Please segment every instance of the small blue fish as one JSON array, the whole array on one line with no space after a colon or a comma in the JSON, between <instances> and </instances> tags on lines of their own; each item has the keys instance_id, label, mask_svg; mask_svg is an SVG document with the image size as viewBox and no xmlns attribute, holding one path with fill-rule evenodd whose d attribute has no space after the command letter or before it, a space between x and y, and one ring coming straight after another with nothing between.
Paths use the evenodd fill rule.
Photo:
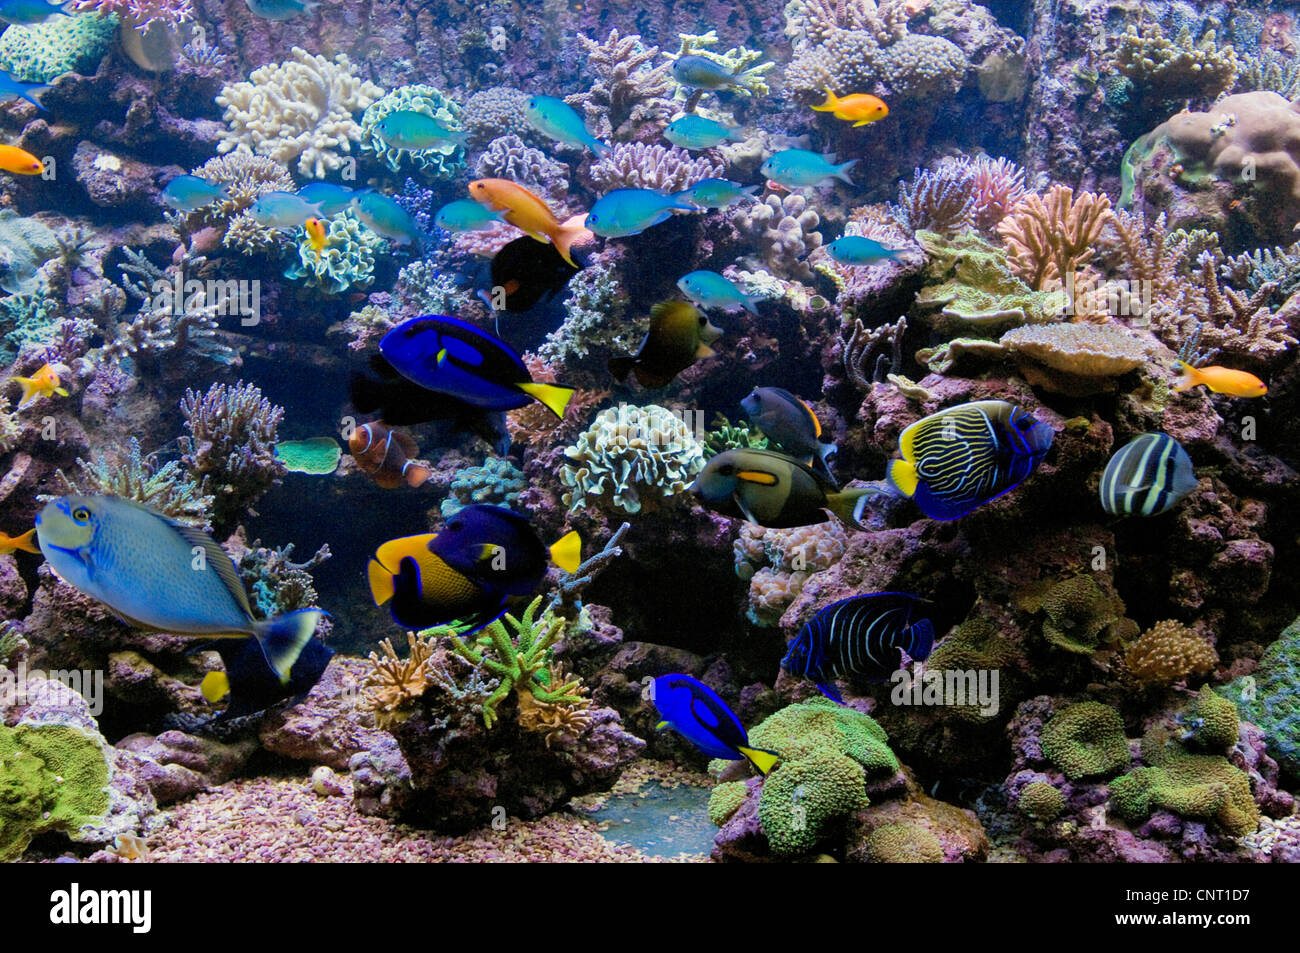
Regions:
<instances>
[{"instance_id":1,"label":"small blue fish","mask_svg":"<svg viewBox=\"0 0 1300 953\"><path fill-rule=\"evenodd\" d=\"M713 209L724 208L736 202L747 201L757 201L754 194L758 191L759 186L742 186L738 183L718 178L707 178L672 196L681 199L698 207Z\"/></svg>"},{"instance_id":2,"label":"small blue fish","mask_svg":"<svg viewBox=\"0 0 1300 953\"><path fill-rule=\"evenodd\" d=\"M712 271L698 270L685 275L677 281L677 286L685 296L698 306L704 308L717 308L726 311L743 308L752 314L758 315L756 304L760 299L755 296L747 295L722 275Z\"/></svg>"},{"instance_id":3,"label":"small blue fish","mask_svg":"<svg viewBox=\"0 0 1300 953\"><path fill-rule=\"evenodd\" d=\"M467 131L450 129L433 117L413 110L397 110L384 117L375 127L375 131L386 144L395 149L414 151L422 151L432 149L447 141L464 147L469 135Z\"/></svg>"},{"instance_id":4,"label":"small blue fish","mask_svg":"<svg viewBox=\"0 0 1300 953\"><path fill-rule=\"evenodd\" d=\"M760 773L766 775L780 759L779 754L770 750L753 748L749 745L747 732L735 714L718 695L697 679L684 674L668 674L655 679L651 686L651 699L663 719L657 728L670 727L688 740L709 757L735 761L748 759Z\"/></svg>"},{"instance_id":5,"label":"small blue fish","mask_svg":"<svg viewBox=\"0 0 1300 953\"><path fill-rule=\"evenodd\" d=\"M435 224L439 227L452 232L461 232L481 229L493 223L504 221L499 210L494 211L475 201L469 200L455 200L441 207L435 217Z\"/></svg>"},{"instance_id":6,"label":"small blue fish","mask_svg":"<svg viewBox=\"0 0 1300 953\"><path fill-rule=\"evenodd\" d=\"M31 25L49 22L53 17L70 15L65 8L71 4L65 3L50 4L42 0L0 0L0 20L13 24Z\"/></svg>"},{"instance_id":7,"label":"small blue fish","mask_svg":"<svg viewBox=\"0 0 1300 953\"><path fill-rule=\"evenodd\" d=\"M406 210L392 199L372 191L366 191L353 194L349 207L359 219L373 231L399 245L411 243L418 246L425 237L415 220Z\"/></svg>"},{"instance_id":8,"label":"small blue fish","mask_svg":"<svg viewBox=\"0 0 1300 953\"><path fill-rule=\"evenodd\" d=\"M666 196L649 189L617 189L598 199L586 217L585 225L592 233L606 237L624 237L638 234L650 227L666 221L674 210L695 212L699 209L673 196Z\"/></svg>"},{"instance_id":9,"label":"small blue fish","mask_svg":"<svg viewBox=\"0 0 1300 953\"><path fill-rule=\"evenodd\" d=\"M677 119L668 124L663 133L665 139L679 147L690 150L699 150L714 147L726 141L737 141L744 138L738 127L731 127L695 114L688 114Z\"/></svg>"},{"instance_id":10,"label":"small blue fish","mask_svg":"<svg viewBox=\"0 0 1300 953\"><path fill-rule=\"evenodd\" d=\"M1109 514L1119 516L1155 516L1168 511L1196 488L1198 484L1190 458L1178 442L1165 433L1145 433L1136 437L1113 455L1105 469L1099 485L1099 495L1103 509Z\"/></svg>"},{"instance_id":11,"label":"small blue fish","mask_svg":"<svg viewBox=\"0 0 1300 953\"><path fill-rule=\"evenodd\" d=\"M1025 410L1002 400L987 400L953 406L917 421L902 432L899 442L903 458L890 462L886 481L895 492L912 498L926 515L935 520L954 520L1011 490L1031 475L1050 449L1054 434L1052 428Z\"/></svg>"},{"instance_id":12,"label":"small blue fish","mask_svg":"<svg viewBox=\"0 0 1300 953\"><path fill-rule=\"evenodd\" d=\"M42 109L46 109L40 100L46 91L52 88L51 84L33 83L25 82L17 79L7 72L0 71L0 103L7 102L17 98L22 98Z\"/></svg>"},{"instance_id":13,"label":"small blue fish","mask_svg":"<svg viewBox=\"0 0 1300 953\"><path fill-rule=\"evenodd\" d=\"M914 661L922 661L930 656L935 638L934 626L928 618L918 618L919 608L929 600L905 593L883 592L853 596L824 607L808 622L790 646L780 665L785 672L813 680L824 695L839 703L844 701L830 683L835 678L857 673L877 680L886 678L900 667L903 651Z\"/></svg>"},{"instance_id":14,"label":"small blue fish","mask_svg":"<svg viewBox=\"0 0 1300 953\"><path fill-rule=\"evenodd\" d=\"M296 194L307 202L318 206L322 215L328 217L336 215L347 209L354 193L353 189L326 182L314 182L297 190Z\"/></svg>"},{"instance_id":15,"label":"small blue fish","mask_svg":"<svg viewBox=\"0 0 1300 953\"><path fill-rule=\"evenodd\" d=\"M832 259L841 265L854 266L866 266L889 260L897 260L902 251L889 248L874 240L863 236L844 236L826 245L826 250Z\"/></svg>"},{"instance_id":16,"label":"small blue fish","mask_svg":"<svg viewBox=\"0 0 1300 953\"><path fill-rule=\"evenodd\" d=\"M733 72L722 65L706 57L696 54L688 54L677 57L673 63L672 72L674 79L682 85L696 89L713 90L729 88L738 85L743 72Z\"/></svg>"},{"instance_id":17,"label":"small blue fish","mask_svg":"<svg viewBox=\"0 0 1300 953\"><path fill-rule=\"evenodd\" d=\"M245 0L248 9L256 15L265 19L280 21L291 19L302 14L311 12L321 4L315 0Z\"/></svg>"},{"instance_id":18,"label":"small blue fish","mask_svg":"<svg viewBox=\"0 0 1300 953\"><path fill-rule=\"evenodd\" d=\"M257 224L269 228L293 229L302 226L307 219L317 217L322 214L318 204L313 203L293 193L278 191L272 191L259 196L250 209L250 215Z\"/></svg>"},{"instance_id":19,"label":"small blue fish","mask_svg":"<svg viewBox=\"0 0 1300 953\"><path fill-rule=\"evenodd\" d=\"M765 177L787 188L814 187L825 183L828 179L837 178L850 185L855 185L847 173L859 160L855 159L838 165L834 164L834 154L821 155L804 149L787 149L775 153L762 164L760 171Z\"/></svg>"},{"instance_id":20,"label":"small blue fish","mask_svg":"<svg viewBox=\"0 0 1300 953\"><path fill-rule=\"evenodd\" d=\"M188 213L218 201L228 200L230 196L229 186L212 184L197 176L185 174L172 179L160 194L161 202L175 210Z\"/></svg>"},{"instance_id":21,"label":"small blue fish","mask_svg":"<svg viewBox=\"0 0 1300 953\"><path fill-rule=\"evenodd\" d=\"M530 98L525 111L525 118L536 130L561 143L589 148L598 158L609 151L609 146L598 140L590 133L582 119L574 109L562 100L554 97L538 95Z\"/></svg>"}]
</instances>

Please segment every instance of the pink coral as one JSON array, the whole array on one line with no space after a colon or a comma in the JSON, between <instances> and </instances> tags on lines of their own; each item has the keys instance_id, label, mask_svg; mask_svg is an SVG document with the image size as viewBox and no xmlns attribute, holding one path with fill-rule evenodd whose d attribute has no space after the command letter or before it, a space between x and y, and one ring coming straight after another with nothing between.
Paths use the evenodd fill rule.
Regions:
<instances>
[{"instance_id":1,"label":"pink coral","mask_svg":"<svg viewBox=\"0 0 1300 953\"><path fill-rule=\"evenodd\" d=\"M72 7L77 13L96 12L103 16L116 15L142 30L155 20L160 20L169 26L194 20L194 12L191 0L77 0Z\"/></svg>"}]
</instances>

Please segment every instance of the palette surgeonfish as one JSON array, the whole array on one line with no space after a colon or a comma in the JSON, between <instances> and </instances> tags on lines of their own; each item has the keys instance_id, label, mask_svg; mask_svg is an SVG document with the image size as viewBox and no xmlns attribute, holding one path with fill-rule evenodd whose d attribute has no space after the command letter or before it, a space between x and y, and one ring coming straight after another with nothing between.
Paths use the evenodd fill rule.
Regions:
<instances>
[{"instance_id":1,"label":"palette surgeonfish","mask_svg":"<svg viewBox=\"0 0 1300 953\"><path fill-rule=\"evenodd\" d=\"M432 477L432 470L414 459L419 451L417 442L406 433L392 429L381 422L372 422L356 427L348 441L350 451L359 469L370 475L376 485L385 488L395 488L404 484L414 488L422 485Z\"/></svg>"},{"instance_id":2,"label":"palette surgeonfish","mask_svg":"<svg viewBox=\"0 0 1300 953\"><path fill-rule=\"evenodd\" d=\"M742 518L766 528L789 528L826 523L828 510L847 525L860 530L861 511L868 496L880 492L871 488L838 489L824 477L797 459L768 450L731 449L714 456L697 476L690 490L708 509L733 518Z\"/></svg>"},{"instance_id":3,"label":"palette surgeonfish","mask_svg":"<svg viewBox=\"0 0 1300 953\"><path fill-rule=\"evenodd\" d=\"M780 451L803 460L834 482L828 459L835 455L838 449L835 444L821 442L822 427L815 413L807 403L786 390L776 387L756 387L740 402L751 422L760 429Z\"/></svg>"},{"instance_id":4,"label":"palette surgeonfish","mask_svg":"<svg viewBox=\"0 0 1300 953\"><path fill-rule=\"evenodd\" d=\"M494 309L515 313L529 311L545 298L551 297L560 292L581 268L578 264L570 264L552 244L538 242L528 236L515 239L502 247L491 260L490 275L493 289L500 289L504 294L504 302L494 301L489 294L489 303Z\"/></svg>"},{"instance_id":5,"label":"palette surgeonfish","mask_svg":"<svg viewBox=\"0 0 1300 953\"><path fill-rule=\"evenodd\" d=\"M750 746L747 732L733 711L713 690L693 677L683 674L667 674L654 679L651 688L651 698L662 719L657 728L671 728L688 740L706 756L727 760L748 760L761 774L766 775L780 759L779 753Z\"/></svg>"},{"instance_id":6,"label":"palette surgeonfish","mask_svg":"<svg viewBox=\"0 0 1300 953\"><path fill-rule=\"evenodd\" d=\"M912 498L928 517L938 520L956 519L1018 486L1033 472L1049 451L1054 435L1051 427L1025 410L1002 400L987 400L958 405L933 414L907 427L900 436L902 458L890 462L886 479L892 489L904 496Z\"/></svg>"},{"instance_id":7,"label":"palette surgeonfish","mask_svg":"<svg viewBox=\"0 0 1300 953\"><path fill-rule=\"evenodd\" d=\"M395 622L416 630L455 621L469 626L468 632L479 630L506 612L514 600L532 595L540 586L550 561L571 573L579 565L581 540L576 532L571 532L547 549L525 517L506 508L474 503L454 513L441 532L393 539L381 545L367 567L370 590L377 606L387 605Z\"/></svg>"},{"instance_id":8,"label":"palette surgeonfish","mask_svg":"<svg viewBox=\"0 0 1300 953\"><path fill-rule=\"evenodd\" d=\"M125 624L177 635L240 639L254 637L268 664L282 683L290 681L290 669L313 634L323 610L309 607L267 620L254 619L246 591L233 561L212 538L200 530L177 523L133 501L117 497L69 495L51 499L36 519L37 540L48 564L61 580L108 606Z\"/></svg>"},{"instance_id":9,"label":"palette surgeonfish","mask_svg":"<svg viewBox=\"0 0 1300 953\"><path fill-rule=\"evenodd\" d=\"M664 387L680 372L694 365L696 361L714 355L710 344L722 335L722 331L711 323L699 310L684 301L659 302L652 308L650 326L635 355L611 358L608 363L609 371L621 382L632 372L643 387L654 388Z\"/></svg>"},{"instance_id":10,"label":"palette surgeonfish","mask_svg":"<svg viewBox=\"0 0 1300 953\"><path fill-rule=\"evenodd\" d=\"M793 675L804 677L816 682L823 694L837 702L843 701L831 683L833 679L849 674L859 674L875 680L886 679L901 666L903 652L913 661L922 661L929 657L936 636L931 620L920 615L921 609L928 601L917 596L897 591L856 595L823 607L806 623L781 662L781 668Z\"/></svg>"},{"instance_id":11,"label":"palette surgeonfish","mask_svg":"<svg viewBox=\"0 0 1300 953\"><path fill-rule=\"evenodd\" d=\"M1178 442L1165 433L1144 433L1134 438L1111 457L1103 473L1099 486L1099 495L1102 507L1109 514L1119 516L1154 516L1168 511L1196 488L1198 484L1190 458Z\"/></svg>"},{"instance_id":12,"label":"palette surgeonfish","mask_svg":"<svg viewBox=\"0 0 1300 953\"><path fill-rule=\"evenodd\" d=\"M301 646L296 657L289 661L289 678L283 681L270 666L256 640L218 641L211 646L221 657L224 667L222 672L209 672L200 683L200 690L206 700L215 704L228 697L226 706L214 721L218 723L264 710L286 699L298 699L307 694L319 681L335 653L316 638L310 638Z\"/></svg>"},{"instance_id":13,"label":"palette surgeonfish","mask_svg":"<svg viewBox=\"0 0 1300 953\"><path fill-rule=\"evenodd\" d=\"M574 390L559 385L535 382L519 355L503 340L454 317L429 315L407 320L386 334L379 346L381 355L401 374L423 388L451 396L471 406L486 410L508 410L524 406L535 399L561 418Z\"/></svg>"}]
</instances>

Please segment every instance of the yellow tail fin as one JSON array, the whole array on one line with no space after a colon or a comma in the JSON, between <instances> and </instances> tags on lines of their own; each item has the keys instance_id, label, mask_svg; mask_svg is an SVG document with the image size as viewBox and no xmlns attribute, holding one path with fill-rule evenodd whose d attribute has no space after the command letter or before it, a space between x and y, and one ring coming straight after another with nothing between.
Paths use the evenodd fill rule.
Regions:
<instances>
[{"instance_id":1,"label":"yellow tail fin","mask_svg":"<svg viewBox=\"0 0 1300 953\"><path fill-rule=\"evenodd\" d=\"M371 593L376 605L381 606L393 597L395 590L392 574L375 559L370 559L368 566L368 579Z\"/></svg>"},{"instance_id":2,"label":"yellow tail fin","mask_svg":"<svg viewBox=\"0 0 1300 953\"><path fill-rule=\"evenodd\" d=\"M903 459L898 459L890 462L887 472L887 480L894 488L907 497L912 497L916 490L918 482L918 475L914 466Z\"/></svg>"},{"instance_id":3,"label":"yellow tail fin","mask_svg":"<svg viewBox=\"0 0 1300 953\"><path fill-rule=\"evenodd\" d=\"M523 382L515 385L522 391L538 400L559 418L563 418L568 402L574 393L574 389L550 384L533 382Z\"/></svg>"},{"instance_id":4,"label":"yellow tail fin","mask_svg":"<svg viewBox=\"0 0 1300 953\"><path fill-rule=\"evenodd\" d=\"M551 557L555 564L565 571L570 573L575 572L581 561L581 537L577 531L571 531L560 539L550 547Z\"/></svg>"},{"instance_id":5,"label":"yellow tail fin","mask_svg":"<svg viewBox=\"0 0 1300 953\"><path fill-rule=\"evenodd\" d=\"M815 105L811 107L814 111L833 111L838 104L838 99L831 89L827 86L825 90L827 98L821 105Z\"/></svg>"},{"instance_id":6,"label":"yellow tail fin","mask_svg":"<svg viewBox=\"0 0 1300 953\"><path fill-rule=\"evenodd\" d=\"M42 552L34 541L36 531L34 528L10 540L10 544L16 548L34 554L39 554Z\"/></svg>"},{"instance_id":7,"label":"yellow tail fin","mask_svg":"<svg viewBox=\"0 0 1300 953\"><path fill-rule=\"evenodd\" d=\"M32 378L14 377L10 379L19 383L22 391L18 407L19 410L24 409L30 405L39 395L40 382Z\"/></svg>"},{"instance_id":8,"label":"yellow tail fin","mask_svg":"<svg viewBox=\"0 0 1300 953\"><path fill-rule=\"evenodd\" d=\"M200 690L204 698L210 703L217 703L229 694L229 681L227 675L223 672L209 672L203 679L200 686Z\"/></svg>"},{"instance_id":9,"label":"yellow tail fin","mask_svg":"<svg viewBox=\"0 0 1300 953\"><path fill-rule=\"evenodd\" d=\"M1176 392L1187 391L1201 383L1201 376L1195 368L1185 362L1177 361L1174 366L1175 370L1180 371L1182 375L1178 381L1170 388Z\"/></svg>"},{"instance_id":10,"label":"yellow tail fin","mask_svg":"<svg viewBox=\"0 0 1300 953\"><path fill-rule=\"evenodd\" d=\"M778 754L769 750L744 747L736 748L747 758L762 775L766 776L777 763L781 760Z\"/></svg>"}]
</instances>

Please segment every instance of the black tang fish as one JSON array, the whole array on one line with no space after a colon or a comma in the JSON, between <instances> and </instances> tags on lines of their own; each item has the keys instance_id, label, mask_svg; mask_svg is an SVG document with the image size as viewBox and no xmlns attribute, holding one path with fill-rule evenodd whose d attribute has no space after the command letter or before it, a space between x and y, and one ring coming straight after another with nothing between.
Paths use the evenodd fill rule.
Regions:
<instances>
[{"instance_id":1,"label":"black tang fish","mask_svg":"<svg viewBox=\"0 0 1300 953\"><path fill-rule=\"evenodd\" d=\"M529 236L523 236L505 245L491 260L490 275L493 289L490 301L498 309L513 313L525 312L533 308L544 298L552 296L560 291L581 268L568 263L552 244L539 242ZM504 301L499 297L504 292Z\"/></svg>"},{"instance_id":2,"label":"black tang fish","mask_svg":"<svg viewBox=\"0 0 1300 953\"><path fill-rule=\"evenodd\" d=\"M917 662L929 657L936 633L930 620L919 616L920 607L929 600L905 593L884 592L859 595L838 601L819 610L790 645L780 665L786 672L813 680L827 697L839 703L843 700L830 684L833 679L848 674L859 674L875 679L886 678L901 665L901 651Z\"/></svg>"},{"instance_id":3,"label":"black tang fish","mask_svg":"<svg viewBox=\"0 0 1300 953\"><path fill-rule=\"evenodd\" d=\"M1112 456L1105 469L1099 485L1099 494L1102 507L1111 515L1153 516L1166 512L1198 486L1190 457L1177 441L1164 433L1145 433L1134 438Z\"/></svg>"}]
</instances>

